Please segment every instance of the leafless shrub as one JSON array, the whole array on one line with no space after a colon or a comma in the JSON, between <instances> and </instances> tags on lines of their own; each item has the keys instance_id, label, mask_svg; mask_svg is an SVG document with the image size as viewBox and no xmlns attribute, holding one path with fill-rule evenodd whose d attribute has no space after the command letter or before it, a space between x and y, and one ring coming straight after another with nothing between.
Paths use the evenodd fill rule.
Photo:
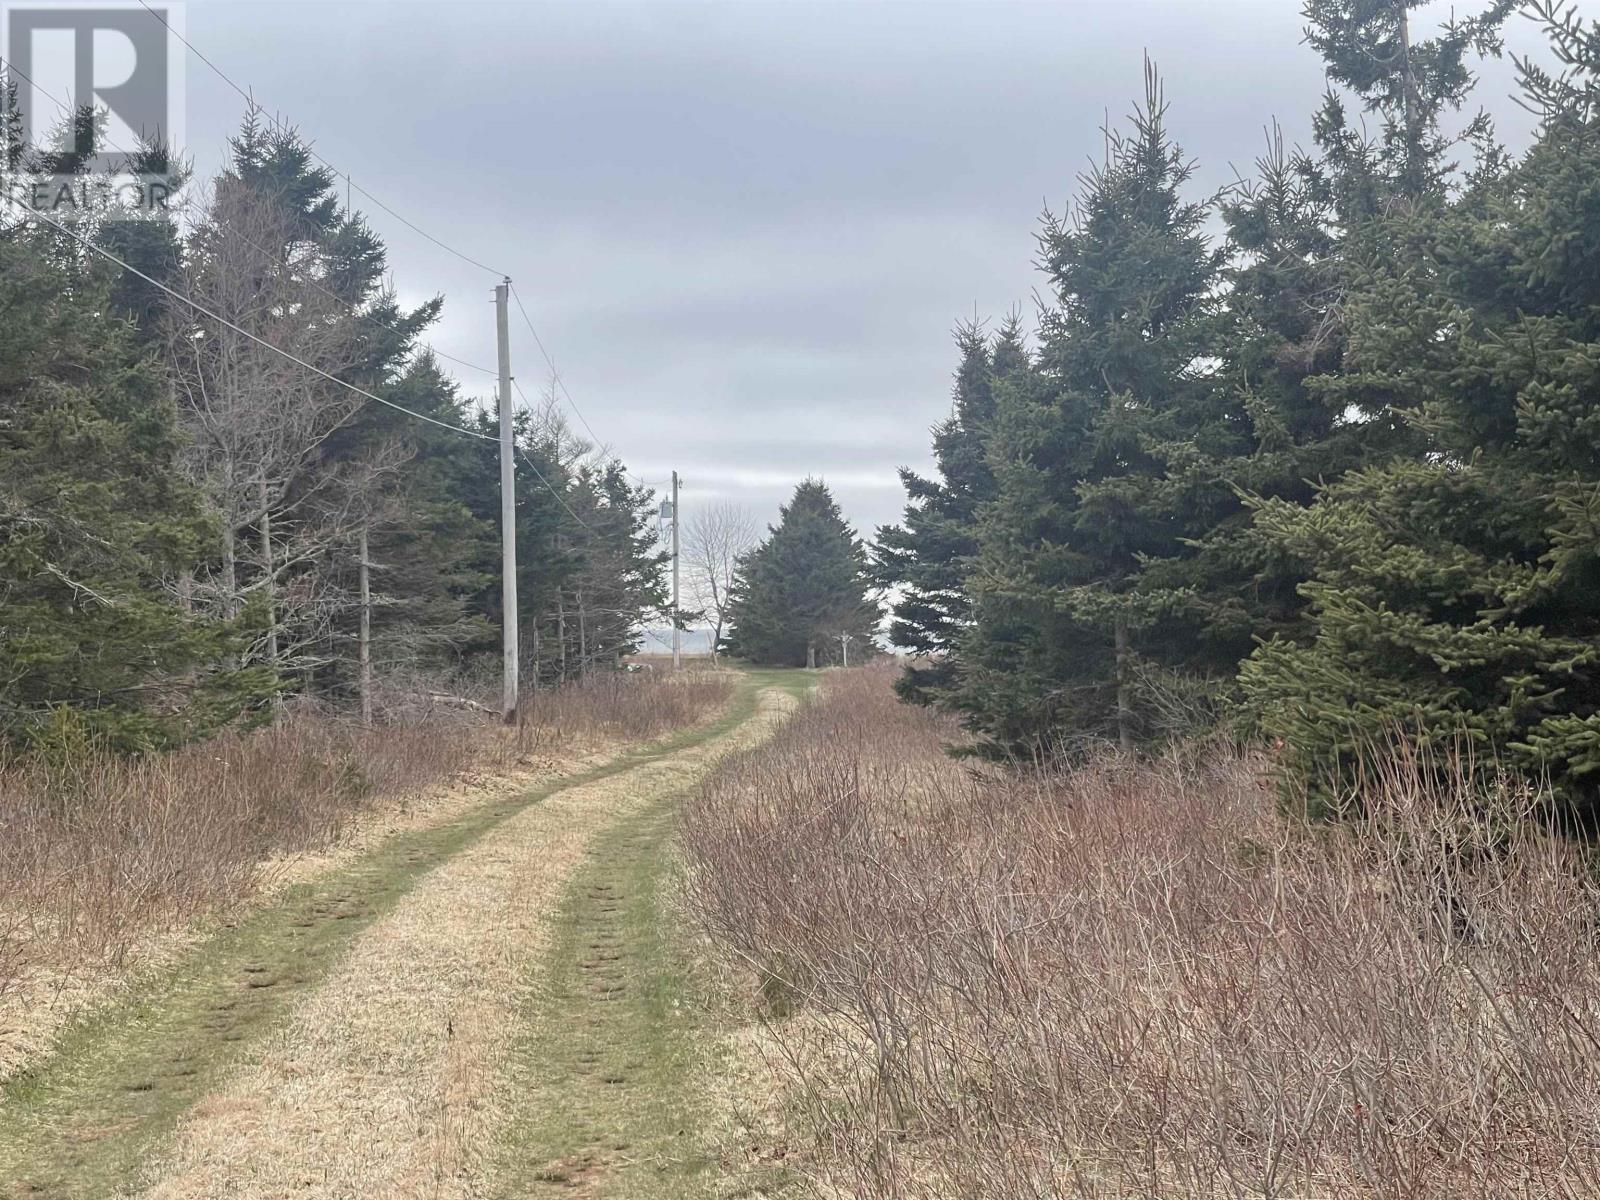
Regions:
<instances>
[{"instance_id":1,"label":"leafless shrub","mask_svg":"<svg viewBox=\"0 0 1600 1200\"><path fill-rule=\"evenodd\" d=\"M1023 779L974 774L942 752L949 731L925 713L894 705L885 675L834 676L825 695L766 747L728 764L699 794L685 818L692 905L716 941L755 973L792 1093L817 1140L816 1169L847 1194L896 1197L1589 1196L1600 1193L1600 892L1579 849L1548 833L1534 789L1398 750L1364 785L1360 820L1311 826L1280 816L1263 759L1220 746L1145 763L1107 754L1066 775Z\"/></svg>"}]
</instances>

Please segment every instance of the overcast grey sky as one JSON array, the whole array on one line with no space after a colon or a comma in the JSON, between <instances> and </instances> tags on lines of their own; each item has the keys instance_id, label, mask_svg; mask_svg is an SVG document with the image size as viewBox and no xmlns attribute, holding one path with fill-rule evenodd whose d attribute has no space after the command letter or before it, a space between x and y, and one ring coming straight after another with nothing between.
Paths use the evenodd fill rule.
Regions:
<instances>
[{"instance_id":1,"label":"overcast grey sky","mask_svg":"<svg viewBox=\"0 0 1600 1200\"><path fill-rule=\"evenodd\" d=\"M535 3L524 0L191 0L189 39L275 113L299 125L323 154L416 224L513 276L571 392L595 429L638 474L660 480L675 466L687 479L686 506L720 495L743 500L766 521L801 476L824 476L864 535L901 512L896 466L928 463L928 428L947 413L954 356L948 333L959 318L1034 309L1034 233L1042 206L1064 207L1108 112L1117 119L1139 93L1147 49L1166 77L1172 131L1199 163L1196 194L1224 185L1263 148L1263 127L1276 116L1292 139L1303 139L1324 85L1318 61L1301 43L1299 0L1058 0L1054 3ZM492 278L450 256L380 211L372 211L404 300L446 295L438 347L476 362L493 364ZM215 165L243 103L200 63L189 61L188 141L202 171ZM1506 65L1487 73L1482 98L1514 142L1527 132ZM513 326L515 370L531 396L546 372L530 339ZM1537 43L1526 22L1515 23L1513 44ZM471 394L491 394L481 377L462 374Z\"/></svg>"}]
</instances>

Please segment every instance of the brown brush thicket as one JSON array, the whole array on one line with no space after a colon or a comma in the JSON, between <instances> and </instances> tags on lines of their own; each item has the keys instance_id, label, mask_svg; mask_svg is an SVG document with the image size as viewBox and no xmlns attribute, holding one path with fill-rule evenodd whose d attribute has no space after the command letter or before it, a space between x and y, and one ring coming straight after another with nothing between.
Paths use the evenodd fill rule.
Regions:
<instances>
[{"instance_id":1,"label":"brown brush thicket","mask_svg":"<svg viewBox=\"0 0 1600 1200\"><path fill-rule=\"evenodd\" d=\"M165 755L134 759L84 748L0 764L0 995L33 963L114 965L142 934L242 901L260 885L259 865L270 856L328 846L365 809L441 786L459 774L499 771L578 742L639 740L689 725L729 698L727 677L703 672L675 679L663 676L598 676L526 697L521 726L506 730L492 717L451 705L414 708L406 720L369 729L315 710L292 711L268 729L228 733Z\"/></svg>"},{"instance_id":2,"label":"brown brush thicket","mask_svg":"<svg viewBox=\"0 0 1600 1200\"><path fill-rule=\"evenodd\" d=\"M691 904L717 943L754 974L777 1052L771 1057L814 1140L813 1167L846 1194L881 1197L1585 1197L1600 1194L1600 890L1579 848L1547 834L1536 793L1511 781L1474 785L1460 766L1399 755L1361 787L1362 818L1310 827L1282 815L1262 757L1216 747L1144 762L1111 755L1048 779L975 772L944 752L954 732L926 712L896 705L883 672L841 675L770 744L728 763L701 791L686 817Z\"/></svg>"},{"instance_id":3,"label":"brown brush thicket","mask_svg":"<svg viewBox=\"0 0 1600 1200\"><path fill-rule=\"evenodd\" d=\"M521 711L524 722L553 740L598 735L625 741L654 737L688 725L703 717L711 708L726 701L732 693L731 677L701 664L687 664L679 676L648 670L635 673L597 672L557 687L525 693Z\"/></svg>"}]
</instances>

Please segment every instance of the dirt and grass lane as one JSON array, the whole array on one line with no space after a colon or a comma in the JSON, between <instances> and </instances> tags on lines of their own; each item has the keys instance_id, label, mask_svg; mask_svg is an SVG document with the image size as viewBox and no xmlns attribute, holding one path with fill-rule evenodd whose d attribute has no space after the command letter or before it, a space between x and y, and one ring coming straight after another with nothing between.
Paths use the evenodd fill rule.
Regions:
<instances>
[{"instance_id":1,"label":"dirt and grass lane","mask_svg":"<svg viewBox=\"0 0 1600 1200\"><path fill-rule=\"evenodd\" d=\"M720 1002L696 978L685 937L672 918L674 796L643 804L604 831L568 887L555 919L553 944L526 990L520 1037L511 1051L509 1076L510 1120L499 1130L496 1160L485 1195L502 1199L564 1195L674 1199L773 1194L789 1182L781 1166L743 1161L722 1077L733 1049L724 1034ZM807 681L799 674L775 677L788 694L769 706L769 721L780 718L802 697Z\"/></svg>"},{"instance_id":2,"label":"dirt and grass lane","mask_svg":"<svg viewBox=\"0 0 1600 1200\"><path fill-rule=\"evenodd\" d=\"M615 832L643 819L644 840L664 838L673 802L728 750L757 736L774 711L773 678L750 676L721 719L558 784L395 839L348 867L300 886L207 943L180 966L68 1032L56 1055L0 1090L0 1188L19 1196L469 1195L494 1194L498 1173L520 1164L507 1130L537 1136L518 1107L536 1093L521 1068L526 1025L539 1019L538 999L559 970L572 894Z\"/></svg>"}]
</instances>

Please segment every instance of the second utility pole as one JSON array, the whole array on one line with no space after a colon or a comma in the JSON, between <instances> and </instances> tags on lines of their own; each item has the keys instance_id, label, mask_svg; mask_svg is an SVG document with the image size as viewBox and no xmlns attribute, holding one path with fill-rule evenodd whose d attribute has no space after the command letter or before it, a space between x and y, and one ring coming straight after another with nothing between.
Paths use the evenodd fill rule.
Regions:
<instances>
[{"instance_id":1,"label":"second utility pole","mask_svg":"<svg viewBox=\"0 0 1600 1200\"><path fill-rule=\"evenodd\" d=\"M508 276L495 290L498 346L501 516L502 536L503 667L502 713L506 724L516 724L519 696L519 646L515 506L514 438L509 336L508 304L510 280Z\"/></svg>"},{"instance_id":2,"label":"second utility pole","mask_svg":"<svg viewBox=\"0 0 1600 1200\"><path fill-rule=\"evenodd\" d=\"M672 541L671 545L672 565L672 602L673 624L672 659L673 670L678 671L681 666L681 640L679 591L680 585L680 536L679 477L675 469L672 473Z\"/></svg>"}]
</instances>

